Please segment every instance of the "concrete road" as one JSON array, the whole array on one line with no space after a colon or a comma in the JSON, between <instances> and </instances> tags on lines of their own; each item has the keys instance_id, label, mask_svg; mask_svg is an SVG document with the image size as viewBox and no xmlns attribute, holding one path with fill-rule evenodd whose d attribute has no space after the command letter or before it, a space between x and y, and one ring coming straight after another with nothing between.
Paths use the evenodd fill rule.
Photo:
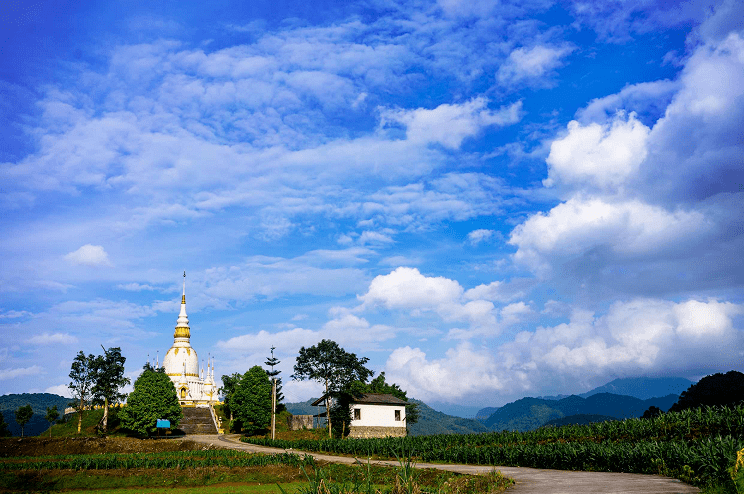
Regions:
<instances>
[{"instance_id":1,"label":"concrete road","mask_svg":"<svg viewBox=\"0 0 744 494\"><path fill-rule=\"evenodd\" d=\"M468 474L480 474L496 469L506 476L515 480L516 484L507 491L519 494L581 494L586 493L609 494L637 494L696 493L700 490L671 478L653 475L618 473L570 471L512 467L417 463L417 468L430 468ZM258 446L240 442L237 435L189 435L187 439L220 447L244 450L249 452L278 453L289 451L300 454L308 454L319 460L330 462L352 464L356 462L354 458ZM398 466L397 461L373 460L371 464Z\"/></svg>"}]
</instances>

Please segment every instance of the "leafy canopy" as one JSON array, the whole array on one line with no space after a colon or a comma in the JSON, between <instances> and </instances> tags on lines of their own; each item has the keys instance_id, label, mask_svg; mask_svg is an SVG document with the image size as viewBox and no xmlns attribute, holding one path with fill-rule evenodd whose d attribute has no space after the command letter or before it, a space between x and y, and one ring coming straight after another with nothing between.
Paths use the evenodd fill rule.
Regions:
<instances>
[{"instance_id":1,"label":"leafy canopy","mask_svg":"<svg viewBox=\"0 0 744 494\"><path fill-rule=\"evenodd\" d=\"M271 421L272 387L267 374L264 369L256 365L247 371L242 377L232 397L232 407L235 419L240 422L242 428L247 434L252 435L265 430L269 427Z\"/></svg>"},{"instance_id":2,"label":"leafy canopy","mask_svg":"<svg viewBox=\"0 0 744 494\"><path fill-rule=\"evenodd\" d=\"M218 392L223 397L224 409L228 413L228 417L231 421L233 417L232 397L240 382L242 375L236 372L230 375L223 375L221 379L223 384L223 386L219 388Z\"/></svg>"},{"instance_id":3,"label":"leafy canopy","mask_svg":"<svg viewBox=\"0 0 744 494\"><path fill-rule=\"evenodd\" d=\"M7 437L11 436L11 433L8 427L8 425L5 421L3 414L0 411L0 437Z\"/></svg>"},{"instance_id":4,"label":"leafy canopy","mask_svg":"<svg viewBox=\"0 0 744 494\"><path fill-rule=\"evenodd\" d=\"M94 384L91 391L94 404L104 405L107 401L109 405L114 405L122 401L126 398L126 394L120 392L120 389L131 383L130 379L124 376L124 366L126 358L122 356L120 347L114 347L104 350L104 355L95 357L93 362L94 380Z\"/></svg>"},{"instance_id":5,"label":"leafy canopy","mask_svg":"<svg viewBox=\"0 0 744 494\"><path fill-rule=\"evenodd\" d=\"M356 354L347 352L334 341L325 339L316 345L308 348L302 347L297 358L292 378L296 380L304 380L309 379L324 384L328 393L336 393L345 389L355 380L365 382L374 372L364 366L370 359L357 357Z\"/></svg>"},{"instance_id":6,"label":"leafy canopy","mask_svg":"<svg viewBox=\"0 0 744 494\"><path fill-rule=\"evenodd\" d=\"M704 377L697 383L690 386L687 390L682 392L677 402L671 407L670 411L680 411L691 408L696 408L702 406L717 406L734 405L738 404L744 400L744 375L740 372L731 370L725 374L718 373Z\"/></svg>"},{"instance_id":7,"label":"leafy canopy","mask_svg":"<svg viewBox=\"0 0 744 494\"><path fill-rule=\"evenodd\" d=\"M15 413L15 419L18 424L22 429L22 438L24 434L24 430L25 424L29 422L33 415L33 410L30 404L22 406L17 409Z\"/></svg>"},{"instance_id":8,"label":"leafy canopy","mask_svg":"<svg viewBox=\"0 0 744 494\"><path fill-rule=\"evenodd\" d=\"M133 392L128 395L127 406L122 408L119 414L121 426L142 435L155 432L157 419L165 419L170 421L172 429L176 428L183 415L178 399L175 387L172 381L161 369L154 370L148 363L142 373L135 382Z\"/></svg>"},{"instance_id":9,"label":"leafy canopy","mask_svg":"<svg viewBox=\"0 0 744 494\"><path fill-rule=\"evenodd\" d=\"M303 380L310 379L325 385L326 413L328 424L329 438L332 434L334 422L341 421L336 429L337 435L342 436L348 432L349 415L348 400L348 389L354 381L366 382L374 373L365 366L369 359L356 357L356 354L347 352L334 341L325 339L316 345L308 348L302 347L297 358L292 378L296 380ZM332 397L336 399L336 407L331 407Z\"/></svg>"}]
</instances>

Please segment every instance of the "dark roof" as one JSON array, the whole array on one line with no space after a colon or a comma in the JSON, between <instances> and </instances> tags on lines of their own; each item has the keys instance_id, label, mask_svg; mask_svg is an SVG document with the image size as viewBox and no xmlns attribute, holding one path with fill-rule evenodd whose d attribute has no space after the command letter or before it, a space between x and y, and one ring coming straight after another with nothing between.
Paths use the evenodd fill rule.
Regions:
<instances>
[{"instance_id":1,"label":"dark roof","mask_svg":"<svg viewBox=\"0 0 744 494\"><path fill-rule=\"evenodd\" d=\"M353 403L368 404L400 405L406 405L407 402L390 394L385 394L372 393L368 394L364 394L358 397L355 397L352 401ZM311 406L317 406L325 401L326 395L324 395L312 403Z\"/></svg>"}]
</instances>

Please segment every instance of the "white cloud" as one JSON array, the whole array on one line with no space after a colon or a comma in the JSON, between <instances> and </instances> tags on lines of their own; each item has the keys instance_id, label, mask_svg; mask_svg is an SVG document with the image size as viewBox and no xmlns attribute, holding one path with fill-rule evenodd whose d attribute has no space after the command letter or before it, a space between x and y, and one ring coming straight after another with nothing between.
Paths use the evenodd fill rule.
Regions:
<instances>
[{"instance_id":1,"label":"white cloud","mask_svg":"<svg viewBox=\"0 0 744 494\"><path fill-rule=\"evenodd\" d=\"M134 292L148 290L156 290L159 288L146 284L142 284L132 282L134 283L122 284L117 284L116 288L128 291L132 291Z\"/></svg>"},{"instance_id":2,"label":"white cloud","mask_svg":"<svg viewBox=\"0 0 744 494\"><path fill-rule=\"evenodd\" d=\"M637 201L619 202L615 203L596 198L590 199L573 198L553 208L548 214L537 213L513 230L509 242L519 248L514 255L515 262L525 264L541 275L546 275L550 272L551 262L570 259L596 248L605 247L619 257L629 258L662 254L666 251L676 249L679 243L695 239L699 242L711 232L712 226L701 212L679 210L672 212Z\"/></svg>"},{"instance_id":3,"label":"white cloud","mask_svg":"<svg viewBox=\"0 0 744 494\"><path fill-rule=\"evenodd\" d=\"M67 333L58 333L50 334L46 332L42 334L36 335L27 340L28 343L36 345L68 345L79 342L77 338Z\"/></svg>"},{"instance_id":4,"label":"white cloud","mask_svg":"<svg viewBox=\"0 0 744 494\"><path fill-rule=\"evenodd\" d=\"M495 232L494 230L482 229L478 229L472 231L468 233L467 238L470 245L475 246L492 238Z\"/></svg>"},{"instance_id":5,"label":"white cloud","mask_svg":"<svg viewBox=\"0 0 744 494\"><path fill-rule=\"evenodd\" d=\"M577 111L577 119L584 125L595 123L602 124L616 116L618 112L632 113L636 112L642 114L649 113L662 115L675 92L679 90L680 86L679 81L663 80L639 83L626 86L618 93L594 99L584 108Z\"/></svg>"},{"instance_id":6,"label":"white cloud","mask_svg":"<svg viewBox=\"0 0 744 494\"><path fill-rule=\"evenodd\" d=\"M257 333L251 333L233 337L227 340L220 340L214 345L218 348L231 353L244 353L265 351L267 348L276 347L279 351L287 353L294 353L298 351L301 346L311 346L319 341L317 332L300 328L295 328L285 331L272 333L262 330Z\"/></svg>"},{"instance_id":7,"label":"white cloud","mask_svg":"<svg viewBox=\"0 0 744 494\"><path fill-rule=\"evenodd\" d=\"M14 368L0 369L0 380L7 380L14 379L25 376L30 376L43 374L45 372L43 368L37 365L32 366L23 368Z\"/></svg>"},{"instance_id":8,"label":"white cloud","mask_svg":"<svg viewBox=\"0 0 744 494\"><path fill-rule=\"evenodd\" d=\"M497 78L502 84L511 85L524 81L540 84L545 84L546 80L539 80L545 75L562 65L561 59L573 51L572 47L565 45L560 47L543 45L537 45L530 48L522 47L516 49L511 52L506 62L502 64L497 73Z\"/></svg>"},{"instance_id":9,"label":"white cloud","mask_svg":"<svg viewBox=\"0 0 744 494\"><path fill-rule=\"evenodd\" d=\"M548 177L543 183L547 186L557 184L589 184L601 188L617 187L624 183L632 174L636 172L648 154L646 146L650 129L637 120L635 115L631 113L626 119L619 113L609 126L595 123L583 126L576 121L569 122L567 135L551 144L550 153L546 161L549 166Z\"/></svg>"},{"instance_id":10,"label":"white cloud","mask_svg":"<svg viewBox=\"0 0 744 494\"><path fill-rule=\"evenodd\" d=\"M44 392L54 394L65 397L71 398L71 392L67 384L60 384L59 385L51 386L45 389ZM62 412L62 410L59 411Z\"/></svg>"},{"instance_id":11,"label":"white cloud","mask_svg":"<svg viewBox=\"0 0 744 494\"><path fill-rule=\"evenodd\" d=\"M483 393L498 392L504 385L496 375L497 365L492 355L486 350L477 350L465 341L456 347L448 350L445 357L441 359L428 359L426 354L418 348L404 347L398 348L391 353L385 365L386 376L390 382L395 382L407 391L408 395L425 401L433 399L453 402L464 396L472 396Z\"/></svg>"},{"instance_id":12,"label":"white cloud","mask_svg":"<svg viewBox=\"0 0 744 494\"><path fill-rule=\"evenodd\" d=\"M438 143L450 149L458 149L465 138L474 136L480 132L482 128L493 125L502 126L514 124L520 120L522 112L522 105L521 101L494 111L487 109L488 101L484 98L476 98L468 102L461 104L443 104L431 110L421 108L414 110L381 110L381 126L383 127L390 122L397 122L403 124L406 128L406 136L409 141L422 144L431 143Z\"/></svg>"},{"instance_id":13,"label":"white cloud","mask_svg":"<svg viewBox=\"0 0 744 494\"><path fill-rule=\"evenodd\" d=\"M22 311L10 310L5 312L0 313L0 319L11 319L22 318L33 315L33 313L26 311Z\"/></svg>"},{"instance_id":14,"label":"white cloud","mask_svg":"<svg viewBox=\"0 0 744 494\"><path fill-rule=\"evenodd\" d=\"M111 267L112 265L108 257L108 255L102 246L87 244L74 251L69 253L64 256L65 259L72 264L90 266L104 266Z\"/></svg>"}]
</instances>

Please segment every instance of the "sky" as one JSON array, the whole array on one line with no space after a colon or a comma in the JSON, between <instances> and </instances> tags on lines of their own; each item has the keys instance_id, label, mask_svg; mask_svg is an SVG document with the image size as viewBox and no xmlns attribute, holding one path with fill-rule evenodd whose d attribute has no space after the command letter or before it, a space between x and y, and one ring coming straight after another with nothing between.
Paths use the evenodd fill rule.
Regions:
<instances>
[{"instance_id":1,"label":"sky","mask_svg":"<svg viewBox=\"0 0 744 494\"><path fill-rule=\"evenodd\" d=\"M372 0L341 2L255 1L5 1L0 9L0 359L0 393L51 392L67 395L71 361L79 351L101 355L102 347L121 347L132 381L147 360L161 359L173 341L184 273L192 343L202 361L214 356L217 377L263 364L274 346L288 403L320 396L320 384L290 380L297 351L330 338L416 398L446 410L498 406L525 396L580 393L621 377L703 376L744 366L744 3L734 1L552 1Z\"/></svg>"}]
</instances>

